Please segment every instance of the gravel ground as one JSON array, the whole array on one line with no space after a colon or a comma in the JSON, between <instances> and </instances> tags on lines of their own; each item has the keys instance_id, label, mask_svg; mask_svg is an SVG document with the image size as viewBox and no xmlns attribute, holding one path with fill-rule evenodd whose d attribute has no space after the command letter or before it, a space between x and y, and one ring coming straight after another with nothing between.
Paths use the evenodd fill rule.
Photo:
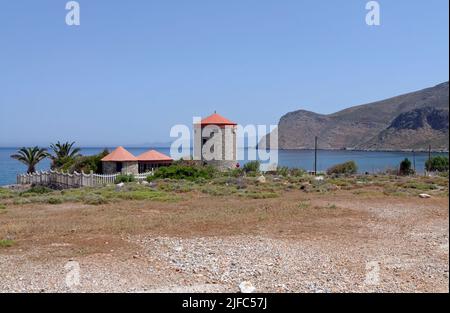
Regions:
<instances>
[{"instance_id":1,"label":"gravel ground","mask_svg":"<svg viewBox=\"0 0 450 313\"><path fill-rule=\"evenodd\" d=\"M233 291L241 281L251 281L260 292L393 292L448 291L448 261L448 237L443 236L435 243L421 246L421 255L408 253L408 248L403 247L381 246L368 242L363 246L350 242L346 243L301 242L294 240L274 239L259 237L246 237L239 236L224 238L194 238L190 239L174 238L140 238L134 239L145 248L146 254L152 260L163 261L168 272L180 272L207 283L227 286L227 291Z\"/></svg>"},{"instance_id":2,"label":"gravel ground","mask_svg":"<svg viewBox=\"0 0 450 313\"><path fill-rule=\"evenodd\" d=\"M365 200L361 201L334 198L336 207L350 206L361 215L321 211L321 218L312 207L299 221L292 221L289 227L290 231L280 232L278 223L268 224L249 234L242 230L234 235L208 230L208 235L201 235L203 228L198 228L195 233L180 235L155 233L123 234L117 237L90 233L88 238L78 237L69 231L57 237L46 238L36 235L15 247L0 250L0 292L237 292L239 284L244 281L251 282L258 292L449 292L449 239L448 205L440 201L418 200L407 201L400 199L394 202ZM317 203L327 205L327 199L317 198ZM68 211L71 215L78 216L74 207ZM148 207L149 213L154 214L154 207ZM95 250L87 250L94 245Z\"/></svg>"},{"instance_id":3,"label":"gravel ground","mask_svg":"<svg viewBox=\"0 0 450 313\"><path fill-rule=\"evenodd\" d=\"M2 271L0 289L5 292L236 292L241 281L250 281L261 292L421 292L425 291L448 292L448 236L415 235L414 252L402 245L379 245L369 240L363 245L350 242L320 242L240 236L222 238L212 237L183 238L138 236L129 239L130 243L135 243L142 248L126 256L117 257L114 253L81 257L77 260L38 262L32 255L22 256L0 256ZM66 279L74 268L73 261L79 262L80 283L67 286Z\"/></svg>"}]
</instances>

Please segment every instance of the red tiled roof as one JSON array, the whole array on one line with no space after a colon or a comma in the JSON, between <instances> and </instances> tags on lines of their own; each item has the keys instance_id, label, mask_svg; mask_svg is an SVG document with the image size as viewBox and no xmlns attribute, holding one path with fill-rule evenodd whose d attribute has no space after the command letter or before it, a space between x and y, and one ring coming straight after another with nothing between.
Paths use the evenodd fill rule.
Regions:
<instances>
[{"instance_id":1,"label":"red tiled roof","mask_svg":"<svg viewBox=\"0 0 450 313\"><path fill-rule=\"evenodd\" d=\"M236 123L231 121L224 117L216 113L213 114L201 120L200 124L203 126L206 125L237 125Z\"/></svg>"},{"instance_id":2,"label":"red tiled roof","mask_svg":"<svg viewBox=\"0 0 450 313\"><path fill-rule=\"evenodd\" d=\"M121 146L119 146L113 151L109 154L103 158L102 157L101 161L110 162L122 162L133 161L137 161L137 158Z\"/></svg>"},{"instance_id":3,"label":"red tiled roof","mask_svg":"<svg viewBox=\"0 0 450 313\"><path fill-rule=\"evenodd\" d=\"M173 159L166 155L155 150L150 150L138 156L137 159L139 161L173 161Z\"/></svg>"}]
</instances>

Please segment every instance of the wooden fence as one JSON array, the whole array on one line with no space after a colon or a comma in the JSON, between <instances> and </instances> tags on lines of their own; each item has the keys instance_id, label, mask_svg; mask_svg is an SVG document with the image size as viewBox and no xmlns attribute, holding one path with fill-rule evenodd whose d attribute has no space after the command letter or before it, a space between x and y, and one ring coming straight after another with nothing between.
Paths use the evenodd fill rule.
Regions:
<instances>
[{"instance_id":1,"label":"wooden fence","mask_svg":"<svg viewBox=\"0 0 450 313\"><path fill-rule=\"evenodd\" d=\"M116 179L120 174L120 173L108 175L95 174L92 172L88 174L75 172L72 174L50 170L48 171L42 171L30 174L21 174L17 175L17 184L26 184L49 185L57 185L63 188L95 187L110 185L114 184ZM148 176L153 175L153 171L146 173L134 174L135 179L140 182L146 179Z\"/></svg>"}]
</instances>

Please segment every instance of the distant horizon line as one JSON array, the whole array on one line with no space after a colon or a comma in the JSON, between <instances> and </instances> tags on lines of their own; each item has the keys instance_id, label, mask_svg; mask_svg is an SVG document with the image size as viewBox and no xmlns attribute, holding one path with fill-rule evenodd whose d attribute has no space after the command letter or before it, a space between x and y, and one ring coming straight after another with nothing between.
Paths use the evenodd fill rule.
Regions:
<instances>
[{"instance_id":1,"label":"distant horizon line","mask_svg":"<svg viewBox=\"0 0 450 313\"><path fill-rule=\"evenodd\" d=\"M322 148L318 148L317 151L334 151L357 152L380 152L407 153L428 153L429 149L379 149L375 150L367 149L338 149ZM104 149L115 148L121 146L125 148L132 149L147 149L151 148L155 149L162 148L166 149L170 149L170 146L136 146L119 145L115 146L77 146L81 149ZM314 151L314 148L295 148L293 149L274 149L281 151ZM0 146L0 149L19 149L23 147L32 147L30 146ZM431 153L449 153L449 150L437 149L431 149ZM242 146L236 149L259 149L256 147ZM45 148L50 148L48 147L42 147Z\"/></svg>"}]
</instances>

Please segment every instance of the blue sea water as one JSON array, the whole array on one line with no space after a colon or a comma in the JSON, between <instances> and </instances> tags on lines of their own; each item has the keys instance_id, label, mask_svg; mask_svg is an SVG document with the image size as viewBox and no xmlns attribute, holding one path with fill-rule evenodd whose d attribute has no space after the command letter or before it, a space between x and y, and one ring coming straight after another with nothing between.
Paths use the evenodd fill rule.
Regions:
<instances>
[{"instance_id":1,"label":"blue sea water","mask_svg":"<svg viewBox=\"0 0 450 313\"><path fill-rule=\"evenodd\" d=\"M374 173L383 171L387 169L397 168L399 164L404 158L408 158L413 161L413 152L379 152L357 151L344 151L318 150L318 170L323 171L333 165L347 161L352 160L358 164L359 172L367 172ZM17 148L0 148L0 186L15 183L17 174L26 172L26 166L16 160L12 159L10 156L17 151ZM314 151L310 150L278 150L278 162L280 166L299 167L308 170L312 170L314 165ZM425 162L428 157L428 153L415 153L415 164L417 172L423 172ZM101 152L104 148L82 148L81 153L84 155L92 155ZM48 170L51 162L46 158L37 167L38 170ZM149 148L127 148L132 154L137 155L151 149ZM170 155L170 148L153 148L165 154ZM245 148L244 153L246 160L248 155L249 150ZM240 164L244 164L248 161L243 160ZM115 148L108 148L111 151ZM439 153L433 153L434 156Z\"/></svg>"}]
</instances>

